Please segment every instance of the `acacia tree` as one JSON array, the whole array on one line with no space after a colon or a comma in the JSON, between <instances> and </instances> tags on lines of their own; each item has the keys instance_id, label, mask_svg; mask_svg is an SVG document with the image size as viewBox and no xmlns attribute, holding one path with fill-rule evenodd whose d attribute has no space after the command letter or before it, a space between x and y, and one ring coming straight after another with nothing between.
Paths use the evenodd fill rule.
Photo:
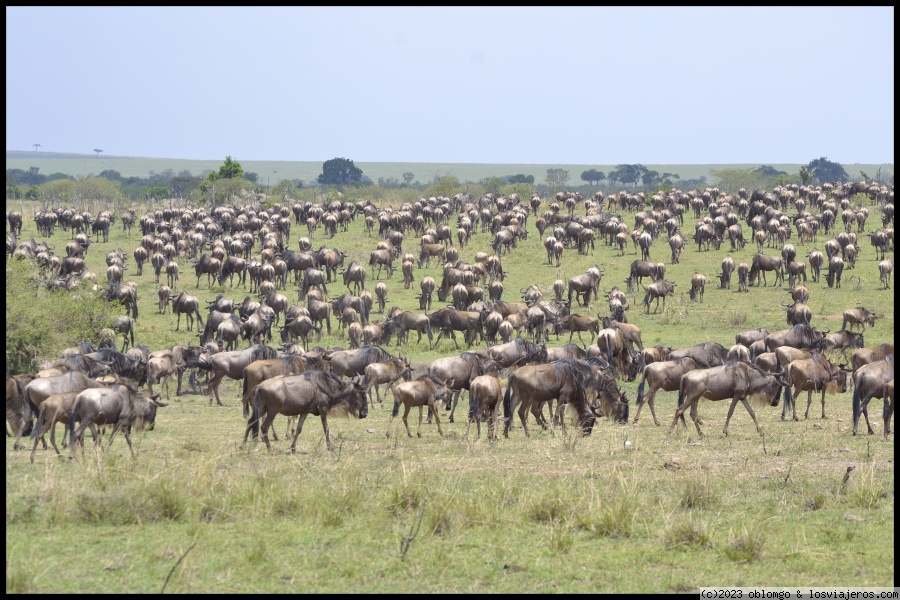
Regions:
<instances>
[{"instance_id":1,"label":"acacia tree","mask_svg":"<svg viewBox=\"0 0 900 600\"><path fill-rule=\"evenodd\" d=\"M807 167L808 171L820 184L828 182L844 182L848 180L849 176L840 163L830 161L824 157L810 161Z\"/></svg>"},{"instance_id":2,"label":"acacia tree","mask_svg":"<svg viewBox=\"0 0 900 600\"><path fill-rule=\"evenodd\" d=\"M568 171L560 168L552 168L547 170L547 174L545 180L549 188L553 191L557 191L565 188L569 178L569 174Z\"/></svg>"},{"instance_id":3,"label":"acacia tree","mask_svg":"<svg viewBox=\"0 0 900 600\"><path fill-rule=\"evenodd\" d=\"M404 181L407 186L411 184L415 177L414 173L410 172L404 172L402 175Z\"/></svg>"},{"instance_id":4,"label":"acacia tree","mask_svg":"<svg viewBox=\"0 0 900 600\"><path fill-rule=\"evenodd\" d=\"M103 152L103 150L101 149L96 149L96 148L92 150L96 153L96 157L99 158L99 154Z\"/></svg>"},{"instance_id":5,"label":"acacia tree","mask_svg":"<svg viewBox=\"0 0 900 600\"><path fill-rule=\"evenodd\" d=\"M334 158L323 163L323 172L317 178L318 183L322 185L345 185L355 183L359 183L363 174L362 170L355 166L354 161L344 158Z\"/></svg>"},{"instance_id":6,"label":"acacia tree","mask_svg":"<svg viewBox=\"0 0 900 600\"><path fill-rule=\"evenodd\" d=\"M581 173L581 180L586 181L592 186L594 181L598 183L606 178L606 176L603 172L596 169L590 169Z\"/></svg>"}]
</instances>

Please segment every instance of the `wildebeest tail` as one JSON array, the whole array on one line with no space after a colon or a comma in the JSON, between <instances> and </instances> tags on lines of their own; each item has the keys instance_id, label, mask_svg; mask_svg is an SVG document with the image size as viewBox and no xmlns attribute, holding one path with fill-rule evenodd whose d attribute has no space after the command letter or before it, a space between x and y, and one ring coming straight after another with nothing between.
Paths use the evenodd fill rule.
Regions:
<instances>
[{"instance_id":1,"label":"wildebeest tail","mask_svg":"<svg viewBox=\"0 0 900 600\"><path fill-rule=\"evenodd\" d=\"M185 366L189 368L199 368L208 371L212 369L212 364L208 362L205 356L201 355L201 356L195 358L190 356L185 362Z\"/></svg>"},{"instance_id":2,"label":"wildebeest tail","mask_svg":"<svg viewBox=\"0 0 900 600\"><path fill-rule=\"evenodd\" d=\"M259 390L258 388L253 392L252 409L249 423L248 424L251 430L253 437L257 438L259 434L259 420L260 416L259 403ZM245 380L245 386L246 384L246 378Z\"/></svg>"},{"instance_id":3,"label":"wildebeest tail","mask_svg":"<svg viewBox=\"0 0 900 600\"><path fill-rule=\"evenodd\" d=\"M25 400L33 414L38 414L38 408L35 404L31 398L31 391L28 387L20 387L17 381L17 386L19 390L21 397Z\"/></svg>"},{"instance_id":4,"label":"wildebeest tail","mask_svg":"<svg viewBox=\"0 0 900 600\"><path fill-rule=\"evenodd\" d=\"M677 406L680 407L683 403L685 398L685 394L684 377L682 377L679 382L679 392L677 400Z\"/></svg>"},{"instance_id":5,"label":"wildebeest tail","mask_svg":"<svg viewBox=\"0 0 900 600\"><path fill-rule=\"evenodd\" d=\"M512 386L508 385L503 398L504 420L510 420L512 417L511 413L512 411L511 400Z\"/></svg>"},{"instance_id":6,"label":"wildebeest tail","mask_svg":"<svg viewBox=\"0 0 900 600\"><path fill-rule=\"evenodd\" d=\"M394 398L394 404L392 410L392 417L396 417L399 413L400 403L396 390L396 386L395 385L391 387L392 394Z\"/></svg>"},{"instance_id":7,"label":"wildebeest tail","mask_svg":"<svg viewBox=\"0 0 900 600\"><path fill-rule=\"evenodd\" d=\"M883 416L884 424L888 424L888 420L893 412L893 407L891 401L888 396L886 391L884 395Z\"/></svg>"},{"instance_id":8,"label":"wildebeest tail","mask_svg":"<svg viewBox=\"0 0 900 600\"><path fill-rule=\"evenodd\" d=\"M860 387L858 384L854 386L854 391L852 399L852 405L854 427L858 421L861 411L861 400Z\"/></svg>"},{"instance_id":9,"label":"wildebeest tail","mask_svg":"<svg viewBox=\"0 0 900 600\"><path fill-rule=\"evenodd\" d=\"M77 416L81 408L82 400L78 399L75 403L72 411L69 416L69 421L67 427L69 435L69 443L74 453L75 435Z\"/></svg>"},{"instance_id":10,"label":"wildebeest tail","mask_svg":"<svg viewBox=\"0 0 900 600\"><path fill-rule=\"evenodd\" d=\"M646 373L642 374L642 378L637 390L637 404L641 404L643 400L644 389L646 380Z\"/></svg>"}]
</instances>

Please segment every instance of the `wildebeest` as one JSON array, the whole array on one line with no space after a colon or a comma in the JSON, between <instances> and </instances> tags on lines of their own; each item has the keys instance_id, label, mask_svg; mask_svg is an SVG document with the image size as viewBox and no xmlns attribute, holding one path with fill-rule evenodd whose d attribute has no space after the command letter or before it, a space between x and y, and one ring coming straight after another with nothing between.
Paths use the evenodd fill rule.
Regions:
<instances>
[{"instance_id":1,"label":"wildebeest","mask_svg":"<svg viewBox=\"0 0 900 600\"><path fill-rule=\"evenodd\" d=\"M758 406L777 406L780 401L782 390L789 385L779 379L781 372L774 374L767 374L755 365L737 361L710 368L692 370L681 377L679 389L678 406L668 431L671 433L679 419L689 409L699 436L702 436L697 411L698 399L703 398L715 401L732 398L722 433L727 436L729 423L738 400L744 405L757 428L757 432L762 432L748 399Z\"/></svg>"},{"instance_id":2,"label":"wildebeest","mask_svg":"<svg viewBox=\"0 0 900 600\"><path fill-rule=\"evenodd\" d=\"M726 361L733 360L737 360L745 362L752 362L748 347L741 344L735 344L729 349L725 359Z\"/></svg>"},{"instance_id":3,"label":"wildebeest","mask_svg":"<svg viewBox=\"0 0 900 600\"><path fill-rule=\"evenodd\" d=\"M410 363L405 357L399 358L395 357L385 361L381 361L367 364L364 370L364 383L368 393L370 402L372 402L372 391L374 388L376 399L379 404L383 406L383 402L380 397L379 386L387 385L391 386L399 380L409 381L412 375L412 369Z\"/></svg>"},{"instance_id":4,"label":"wildebeest","mask_svg":"<svg viewBox=\"0 0 900 600\"><path fill-rule=\"evenodd\" d=\"M743 345L749 348L754 342L764 339L769 333L767 329L761 327L754 329L741 332L735 335L735 343Z\"/></svg>"},{"instance_id":5,"label":"wildebeest","mask_svg":"<svg viewBox=\"0 0 900 600\"><path fill-rule=\"evenodd\" d=\"M181 314L186 314L186 325L189 330L193 328L195 314L198 322L198 332L203 325L203 320L199 308L200 304L199 299L182 291L178 296L168 298L172 305L172 313L177 315L176 332L180 327L180 320Z\"/></svg>"},{"instance_id":6,"label":"wildebeest","mask_svg":"<svg viewBox=\"0 0 900 600\"><path fill-rule=\"evenodd\" d=\"M597 338L597 346L599 353L609 364L615 377L633 381L642 367L640 352L627 342L621 329L609 327L599 331Z\"/></svg>"},{"instance_id":7,"label":"wildebeest","mask_svg":"<svg viewBox=\"0 0 900 600\"><path fill-rule=\"evenodd\" d=\"M242 350L221 352L211 355L203 355L194 359L189 359L186 363L186 367L196 367L202 370L211 372L211 376L207 385L207 393L210 397L210 407L214 396L218 406L224 406L219 399L218 388L222 380L226 377L236 380L242 380L246 366L257 360L278 358L278 352L273 348L262 344L258 344Z\"/></svg>"},{"instance_id":8,"label":"wildebeest","mask_svg":"<svg viewBox=\"0 0 900 600\"><path fill-rule=\"evenodd\" d=\"M510 342L492 346L484 351L496 363L499 368L504 368L508 369L514 366L526 365L532 363L541 363L546 362L547 356L547 349L545 344L536 344L523 338L518 338Z\"/></svg>"},{"instance_id":9,"label":"wildebeest","mask_svg":"<svg viewBox=\"0 0 900 600\"><path fill-rule=\"evenodd\" d=\"M454 413L460 397L462 390L470 390L470 382L480 375L498 375L498 366L486 351L476 352L464 352L458 355L445 356L436 359L428 366L428 373L434 377L444 382L454 393L452 403L446 407L450 410L449 421L454 422Z\"/></svg>"},{"instance_id":10,"label":"wildebeest","mask_svg":"<svg viewBox=\"0 0 900 600\"><path fill-rule=\"evenodd\" d=\"M394 254L391 250L385 249L376 249L370 253L370 257L369 264L372 269L372 275L376 280L380 278L381 271L386 268L388 279L391 279L393 274L394 268L393 266ZM376 265L378 268L377 275L375 269Z\"/></svg>"},{"instance_id":11,"label":"wildebeest","mask_svg":"<svg viewBox=\"0 0 900 600\"><path fill-rule=\"evenodd\" d=\"M869 435L875 434L868 420L867 406L871 398L884 398L887 386L885 384L892 380L894 375L894 357L892 352L883 359L861 366L854 372L852 377L854 392L852 401L853 417L853 435L856 435L860 414L865 417ZM884 408L885 430L885 437L889 432L889 419L893 412L893 402L886 402Z\"/></svg>"},{"instance_id":12,"label":"wildebeest","mask_svg":"<svg viewBox=\"0 0 900 600\"><path fill-rule=\"evenodd\" d=\"M880 282L883 286L883 289L890 289L890 282L892 271L893 264L891 259L885 259L880 262L878 266L879 270L880 278Z\"/></svg>"},{"instance_id":13,"label":"wildebeest","mask_svg":"<svg viewBox=\"0 0 900 600\"><path fill-rule=\"evenodd\" d=\"M74 400L80 392L76 391L50 395L43 401L38 409L38 419L31 433L34 442L29 462L33 463L38 443L42 440L47 431L51 432L51 443L57 455L61 455L55 440L56 423L60 422L67 426L69 421L69 415L74 407ZM99 435L99 429L92 423L90 426L95 443Z\"/></svg>"},{"instance_id":14,"label":"wildebeest","mask_svg":"<svg viewBox=\"0 0 900 600\"><path fill-rule=\"evenodd\" d=\"M12 433L7 430L7 437L15 437L14 450L18 449L18 440L24 435L29 435L33 430L35 411L32 404L27 401L24 396L24 387L35 377L28 375L20 375L12 376L7 371L6 382L6 415L7 423L12 427Z\"/></svg>"},{"instance_id":15,"label":"wildebeest","mask_svg":"<svg viewBox=\"0 0 900 600\"><path fill-rule=\"evenodd\" d=\"M368 413L367 397L363 384L358 381L346 382L330 372L318 370L308 370L298 375L273 377L257 385L253 393L253 409L244 437L245 444L251 431L256 439L262 419L262 437L268 451L272 450L268 437L268 431L275 417L280 413L289 417L298 416L298 421L291 446L291 452L296 453L296 444L306 418L310 414L317 415L321 418L328 450L333 450L327 419L328 415L350 414L360 419L366 418Z\"/></svg>"},{"instance_id":16,"label":"wildebeest","mask_svg":"<svg viewBox=\"0 0 900 600\"><path fill-rule=\"evenodd\" d=\"M786 320L788 325L797 325L802 324L809 325L811 321L812 315L811 310L808 305L801 302L796 302L792 305L782 304L786 309Z\"/></svg>"},{"instance_id":17,"label":"wildebeest","mask_svg":"<svg viewBox=\"0 0 900 600\"><path fill-rule=\"evenodd\" d=\"M411 330L417 331L418 335L417 343L421 343L423 331L426 334L429 342L429 348L433 347L433 335L430 321L428 315L394 308L390 313L389 317L385 321L385 325L391 324L390 326L397 336L397 347L404 343L408 343L408 332Z\"/></svg>"},{"instance_id":18,"label":"wildebeest","mask_svg":"<svg viewBox=\"0 0 900 600\"><path fill-rule=\"evenodd\" d=\"M123 335L123 343L122 352L125 352L129 345L130 340L130 346L134 346L134 320L127 316L119 316L112 323L111 329L118 334Z\"/></svg>"},{"instance_id":19,"label":"wildebeest","mask_svg":"<svg viewBox=\"0 0 900 600\"><path fill-rule=\"evenodd\" d=\"M592 294L596 298L598 288L601 280L603 271L597 267L589 269L586 273L572 277L568 281L568 300L567 304L571 306L572 297L575 293L578 303L584 306L590 306Z\"/></svg>"},{"instance_id":20,"label":"wildebeest","mask_svg":"<svg viewBox=\"0 0 900 600\"><path fill-rule=\"evenodd\" d=\"M667 296L674 296L674 289L677 284L672 282L661 279L650 284L650 286L642 286L646 291L642 304L646 306L646 311L649 315L649 305L652 300L656 299L656 304L654 309L654 313L658 310L660 297L663 299L663 307L665 310L665 300Z\"/></svg>"},{"instance_id":21,"label":"wildebeest","mask_svg":"<svg viewBox=\"0 0 900 600\"><path fill-rule=\"evenodd\" d=\"M855 351L851 354L851 366L854 372L862 366L883 359L889 354L893 354L894 346L892 343L883 343L876 347L872 348L862 348Z\"/></svg>"},{"instance_id":22,"label":"wildebeest","mask_svg":"<svg viewBox=\"0 0 900 600\"><path fill-rule=\"evenodd\" d=\"M844 330L839 331L826 334L824 340L824 349L825 353L840 349L846 360L846 353L848 348L860 349L864 347L864 338L863 334Z\"/></svg>"},{"instance_id":23,"label":"wildebeest","mask_svg":"<svg viewBox=\"0 0 900 600\"><path fill-rule=\"evenodd\" d=\"M792 417L794 421L798 421L796 410L796 401L801 391L808 391L808 402L804 419L808 419L808 415L811 404L813 391L822 391L822 419L825 419L825 394L843 393L847 391L847 377L850 370L843 365L833 364L820 354L815 353L809 358L791 361L785 369L785 381L789 382L793 388L792 394L785 394L785 401L782 413L782 420L785 420L789 408L792 408Z\"/></svg>"},{"instance_id":24,"label":"wildebeest","mask_svg":"<svg viewBox=\"0 0 900 600\"><path fill-rule=\"evenodd\" d=\"M473 421L476 423L477 431L476 439L480 438L480 425L482 420L488 420L488 439L498 439L498 426L499 408L502 402L502 388L497 378L492 375L481 375L472 380L470 387L470 402L468 422L465 434L468 439L469 429Z\"/></svg>"},{"instance_id":25,"label":"wildebeest","mask_svg":"<svg viewBox=\"0 0 900 600\"><path fill-rule=\"evenodd\" d=\"M826 282L829 288L841 288L841 277L844 266L844 262L842 257L836 255L829 258L828 271L826 275Z\"/></svg>"},{"instance_id":26,"label":"wildebeest","mask_svg":"<svg viewBox=\"0 0 900 600\"><path fill-rule=\"evenodd\" d=\"M103 294L104 298L111 301L118 301L124 305L126 309L126 314L136 320L138 317L138 308L137 287L133 285L117 283L109 287Z\"/></svg>"},{"instance_id":27,"label":"wildebeest","mask_svg":"<svg viewBox=\"0 0 900 600\"><path fill-rule=\"evenodd\" d=\"M243 418L249 418L251 402L255 387L264 381L280 375L287 376L297 375L309 369L308 359L302 355L286 355L288 356L256 360L244 367L242 375L242 398Z\"/></svg>"},{"instance_id":28,"label":"wildebeest","mask_svg":"<svg viewBox=\"0 0 900 600\"><path fill-rule=\"evenodd\" d=\"M693 358L704 368L723 365L728 350L722 345L717 342L704 342L693 346L675 349L669 354L669 360L676 360L676 359L689 356Z\"/></svg>"},{"instance_id":29,"label":"wildebeest","mask_svg":"<svg viewBox=\"0 0 900 600\"><path fill-rule=\"evenodd\" d=\"M556 418L565 427L563 417L565 409L570 406L576 411L580 435L589 435L596 419L605 415L615 423L628 422L628 403L616 386L614 380L589 360L563 359L552 363L522 366L510 375L503 401L504 415L504 436L508 437L517 404L518 414L526 436L530 437L527 421L529 410L545 428L541 415L542 404L557 400ZM589 389L599 400L599 407L595 408L586 394Z\"/></svg>"},{"instance_id":30,"label":"wildebeest","mask_svg":"<svg viewBox=\"0 0 900 600\"><path fill-rule=\"evenodd\" d=\"M806 324L798 324L789 329L781 330L770 333L764 338L766 351L774 351L781 346L790 346L795 348L824 350L824 336L826 332L819 331Z\"/></svg>"},{"instance_id":31,"label":"wildebeest","mask_svg":"<svg viewBox=\"0 0 900 600\"><path fill-rule=\"evenodd\" d=\"M744 292L749 292L749 284L750 280L749 275L749 267L746 262L741 262L738 266L737 271L738 275L739 291Z\"/></svg>"},{"instance_id":32,"label":"wildebeest","mask_svg":"<svg viewBox=\"0 0 900 600\"><path fill-rule=\"evenodd\" d=\"M722 266L722 272L718 274L720 282L720 287L724 289L730 289L731 285L731 276L735 269L735 263L733 258L729 255L723 259L721 266Z\"/></svg>"},{"instance_id":33,"label":"wildebeest","mask_svg":"<svg viewBox=\"0 0 900 600\"><path fill-rule=\"evenodd\" d=\"M376 362L380 362L398 358L378 345L365 345L357 349L335 351L326 357L332 372L339 377L352 377L364 375L366 365Z\"/></svg>"},{"instance_id":34,"label":"wildebeest","mask_svg":"<svg viewBox=\"0 0 900 600\"><path fill-rule=\"evenodd\" d=\"M646 365L643 369L641 380L637 390L637 408L633 423L637 423L645 401L648 405L655 425L659 426L660 424L655 414L654 405L655 394L660 390L672 392L679 390L681 376L695 369L704 367L693 358L688 356L679 359L656 362ZM645 385L650 385L645 398L644 394Z\"/></svg>"},{"instance_id":35,"label":"wildebeest","mask_svg":"<svg viewBox=\"0 0 900 600\"><path fill-rule=\"evenodd\" d=\"M77 445L83 441L84 430L92 425L112 425L113 427L107 447L109 449L118 431L122 431L132 456L134 452L130 434L133 429L140 432L147 424L152 431L157 407L166 407L166 403L158 401L158 394L147 397L130 383L112 383L109 387L85 389L76 396L68 424L70 452L70 458L75 458ZM100 441L98 437L95 441L99 445Z\"/></svg>"},{"instance_id":36,"label":"wildebeest","mask_svg":"<svg viewBox=\"0 0 900 600\"><path fill-rule=\"evenodd\" d=\"M862 331L867 326L874 327L875 320L876 316L874 312L862 307L856 307L845 310L843 314L843 321L841 329L846 330L849 323L851 331L857 325Z\"/></svg>"},{"instance_id":37,"label":"wildebeest","mask_svg":"<svg viewBox=\"0 0 900 600\"><path fill-rule=\"evenodd\" d=\"M402 418L409 437L413 437L408 425L408 415L412 407L419 407L419 414L417 433L417 437L422 437L420 432L423 416L423 407L427 406L430 412L434 417L440 435L443 436L439 415L439 403L446 405L451 401L451 391L444 381L429 374L424 374L415 379L395 384L392 388L394 403L386 434L389 439L391 432L391 424L393 420L399 413L400 404L404 404L404 413Z\"/></svg>"},{"instance_id":38,"label":"wildebeest","mask_svg":"<svg viewBox=\"0 0 900 600\"><path fill-rule=\"evenodd\" d=\"M784 261L782 257L773 255L755 254L751 263L750 271L748 275L750 284L755 281L757 286L759 286L760 275L762 276L763 286L767 286L766 275L766 271L773 271L776 277L774 285L778 286L779 284L783 285L784 273Z\"/></svg>"},{"instance_id":39,"label":"wildebeest","mask_svg":"<svg viewBox=\"0 0 900 600\"><path fill-rule=\"evenodd\" d=\"M703 302L703 298L707 279L703 274L696 272L691 276L691 287L689 294L691 301L696 301Z\"/></svg>"},{"instance_id":40,"label":"wildebeest","mask_svg":"<svg viewBox=\"0 0 900 600\"><path fill-rule=\"evenodd\" d=\"M570 330L570 337L567 343L571 343L574 334L578 332L579 341L584 348L593 343L596 338L599 331L599 317L593 317L586 315L570 314L560 318L558 325L558 331ZM581 337L582 332L589 332L591 337L589 341L586 345Z\"/></svg>"}]
</instances>

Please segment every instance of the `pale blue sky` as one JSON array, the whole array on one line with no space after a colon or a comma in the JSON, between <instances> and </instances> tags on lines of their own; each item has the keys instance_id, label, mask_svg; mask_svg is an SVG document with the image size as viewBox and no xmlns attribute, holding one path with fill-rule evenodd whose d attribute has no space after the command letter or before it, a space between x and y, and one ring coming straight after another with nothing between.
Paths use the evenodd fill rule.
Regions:
<instances>
[{"instance_id":1,"label":"pale blue sky","mask_svg":"<svg viewBox=\"0 0 900 600\"><path fill-rule=\"evenodd\" d=\"M551 7L297 7L293 8L99 7L6 7L6 149L33 150L88 153L99 147L108 155L202 159L325 161L338 156L361 162L509 163L514 164L805 164L821 156L843 164L894 163L894 7Z\"/></svg>"}]
</instances>

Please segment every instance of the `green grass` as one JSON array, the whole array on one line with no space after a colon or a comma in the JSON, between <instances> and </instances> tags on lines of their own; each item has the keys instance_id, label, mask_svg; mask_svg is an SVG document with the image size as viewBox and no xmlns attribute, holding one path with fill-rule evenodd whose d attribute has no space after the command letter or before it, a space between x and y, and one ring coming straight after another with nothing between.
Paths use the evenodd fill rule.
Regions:
<instances>
[{"instance_id":1,"label":"green grass","mask_svg":"<svg viewBox=\"0 0 900 600\"><path fill-rule=\"evenodd\" d=\"M465 439L464 409L439 437L435 425L423 425L421 438L384 437L392 403L371 407L368 419L330 419L336 451L327 452L319 419L309 419L291 455L282 416L274 421L280 437L269 454L261 442L240 446L244 433L238 382L226 380L219 390L225 407L210 406L206 395L183 395L159 412L155 431L134 434L136 459L132 460L122 439L100 455L87 444L84 457L74 462L39 449L34 464L7 439L6 481L7 591L39 593L157 593L234 593L359 592L381 593L694 592L702 585L766 586L797 580L813 586L889 586L894 581L894 441L883 437L880 401L869 404L877 435L851 436L851 392L826 397L828 420L780 421L780 407L756 411L766 438L759 437L743 407L737 406L727 439L721 435L728 403L704 402L700 407L705 436L698 440L692 425L665 434L675 407L675 393L658 394L661 428L646 420L635 427L599 423L591 436L577 441L537 427L527 439L519 427L497 441ZM757 327L785 329L786 289L752 287L747 294L714 288L715 274L727 250L701 252L689 245L679 265L669 265L669 247L657 239L651 258L667 263L667 277L678 282L676 297L648 315L641 306L642 294L630 294L629 320L642 328L644 344L682 347L709 340L732 346L736 332ZM808 282L814 327L840 329L842 310L860 305L878 310L876 326L865 331L866 346L894 340L893 290L880 290L874 250L864 243L856 269L845 272L842 290ZM547 265L545 251L530 221L528 239L503 258L505 299L516 301L531 282L548 291L554 279L572 277L596 263L605 269L601 289L624 285L633 250L621 256L598 240L594 257L565 251L560 269ZM138 282L140 311L135 340L154 350L196 340L196 332L176 331L172 314L158 314L152 267L136 278L132 267L125 276ZM314 246L333 245L365 264L376 242L358 222L332 240L315 233ZM140 237L137 229L127 236L114 227L109 242L91 245L87 265L104 281L106 251L120 247L130 256ZM460 352L446 339L432 349L411 343L391 350L407 355L420 369L436 357ZM418 311L418 286L404 291L399 273L389 282L388 305ZM199 289L189 263L181 260L181 286L205 302L215 296L202 280ZM690 303L686 288L695 269L710 278L703 303ZM491 235L478 233L460 255L469 262L476 251L490 249ZM346 339L335 326L319 344L346 347ZM16 203L6 208L26 208L24 239L34 235L31 205ZM440 268L415 269L416 283L427 273L440 282ZM59 251L71 236L59 230L50 241ZM580 314L606 314L605 302L598 301ZM619 382L633 404L638 382ZM749 262L756 248L746 247L734 260ZM248 291L227 289L227 295L241 301ZM332 297L346 290L337 283L328 286ZM290 245L308 232L293 228ZM856 466L845 486L840 483L850 465ZM684 228L692 231L694 219L686 216Z\"/></svg>"}]
</instances>

